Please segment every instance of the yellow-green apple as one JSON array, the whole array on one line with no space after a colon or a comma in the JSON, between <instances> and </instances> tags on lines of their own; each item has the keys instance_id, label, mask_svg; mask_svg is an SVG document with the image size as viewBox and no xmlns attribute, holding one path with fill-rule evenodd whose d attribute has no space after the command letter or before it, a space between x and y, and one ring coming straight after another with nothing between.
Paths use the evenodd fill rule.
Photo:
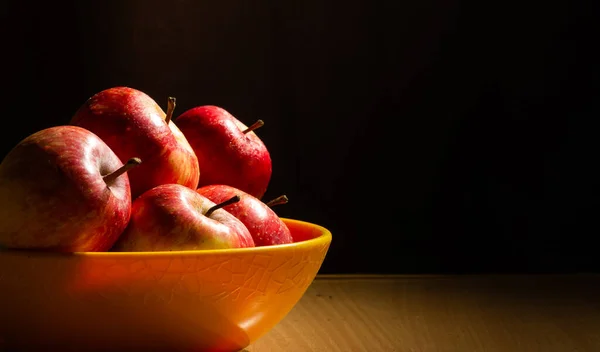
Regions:
<instances>
[{"instance_id":1,"label":"yellow-green apple","mask_svg":"<svg viewBox=\"0 0 600 352\"><path fill-rule=\"evenodd\" d=\"M149 251L196 250L254 247L254 242L248 230L242 222L221 208L240 199L234 195L220 204L215 203L191 189L177 184L162 184L145 192L133 201L130 221L127 227L113 248L113 251L135 252Z\"/></svg>"},{"instance_id":2,"label":"yellow-green apple","mask_svg":"<svg viewBox=\"0 0 600 352\"><path fill-rule=\"evenodd\" d=\"M132 155L138 156L145 162L129 173L132 195L134 199L145 191L161 184L172 183L180 184L195 189L200 176L198 161L194 152L184 135L171 120L175 104L175 98L169 98L167 113L147 94L139 90L127 87L112 87L99 92L92 96L79 108L71 119L70 124L85 128L95 133L124 161Z\"/></svg>"},{"instance_id":3,"label":"yellow-green apple","mask_svg":"<svg viewBox=\"0 0 600 352\"><path fill-rule=\"evenodd\" d=\"M270 154L262 140L253 131L262 126L264 121L260 120L248 127L223 108L212 105L193 107L177 117L175 121L182 132L186 137L196 154L202 174L198 187L213 184L228 184L260 199L266 191L272 174L272 163Z\"/></svg>"},{"instance_id":4,"label":"yellow-green apple","mask_svg":"<svg viewBox=\"0 0 600 352\"><path fill-rule=\"evenodd\" d=\"M142 161L134 157L124 164L103 140L88 130L75 126L65 126L47 128L34 133L22 140L5 156L0 165L0 247L15 249L44 250L63 252L90 251L108 251L128 224L132 203L128 173Z\"/></svg>"},{"instance_id":5,"label":"yellow-green apple","mask_svg":"<svg viewBox=\"0 0 600 352\"><path fill-rule=\"evenodd\" d=\"M216 203L220 203L236 195L241 198L238 202L224 206L223 209L227 211L237 218L244 224L251 234L256 246L266 246L270 245L292 243L293 241L290 231L286 225L270 207L259 199L249 194L231 186L222 184L218 185L211 185L200 187L195 191ZM276 201L271 203L271 205L280 204L288 199L283 196Z\"/></svg>"}]
</instances>

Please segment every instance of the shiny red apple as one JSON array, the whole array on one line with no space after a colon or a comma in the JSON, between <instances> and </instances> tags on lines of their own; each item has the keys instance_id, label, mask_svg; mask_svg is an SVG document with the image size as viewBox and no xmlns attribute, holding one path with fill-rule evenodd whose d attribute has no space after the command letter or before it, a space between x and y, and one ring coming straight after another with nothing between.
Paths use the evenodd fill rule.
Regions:
<instances>
[{"instance_id":1,"label":"shiny red apple","mask_svg":"<svg viewBox=\"0 0 600 352\"><path fill-rule=\"evenodd\" d=\"M193 108L186 111L175 119L177 125L186 137L196 154L202 174L198 187L213 184L228 184L260 199L266 191L272 174L272 164L270 154L262 140L253 131L264 124L261 119L249 127L245 125L223 108L216 106L208 105Z\"/></svg>"},{"instance_id":2,"label":"shiny red apple","mask_svg":"<svg viewBox=\"0 0 600 352\"><path fill-rule=\"evenodd\" d=\"M130 186L127 171L131 172L133 167L140 163L139 159L133 158L124 165L114 152L97 136L88 130L74 126L55 126L36 132L22 140L5 156L0 165L0 247L15 249L48 250L64 252L87 251L106 251L112 246L128 224L131 208Z\"/></svg>"},{"instance_id":3,"label":"shiny red apple","mask_svg":"<svg viewBox=\"0 0 600 352\"><path fill-rule=\"evenodd\" d=\"M145 162L129 173L132 197L135 198L145 191L161 184L173 183L182 185L195 189L198 183L200 172L196 155L183 134L171 120L172 114L175 107L175 98L170 98L166 114L152 98L142 91L127 87L113 87L97 93L88 99L78 110L71 119L70 124L86 128L99 136L123 161L135 154Z\"/></svg>"},{"instance_id":4,"label":"shiny red apple","mask_svg":"<svg viewBox=\"0 0 600 352\"><path fill-rule=\"evenodd\" d=\"M112 251L124 251L128 252L143 251L163 251L217 249L254 247L254 242L248 230L243 223L231 214L220 208L240 199L234 195L220 204L214 202L187 187L176 184L163 184L145 192L133 201L131 218L128 226L115 245Z\"/></svg>"},{"instance_id":5,"label":"shiny red apple","mask_svg":"<svg viewBox=\"0 0 600 352\"><path fill-rule=\"evenodd\" d=\"M220 203L236 195L240 197L239 202L224 206L223 209L229 212L241 221L249 231L253 239L256 246L266 246L270 245L292 243L293 241L290 231L286 225L270 207L259 199L232 186L222 185L211 185L200 187L195 191L216 203ZM271 205L280 204L288 200L283 196L269 203Z\"/></svg>"}]
</instances>

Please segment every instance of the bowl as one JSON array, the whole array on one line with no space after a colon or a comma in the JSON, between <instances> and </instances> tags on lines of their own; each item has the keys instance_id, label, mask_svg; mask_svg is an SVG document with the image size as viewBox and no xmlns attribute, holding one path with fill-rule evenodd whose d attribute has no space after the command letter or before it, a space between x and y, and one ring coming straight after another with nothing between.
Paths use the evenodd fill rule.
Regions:
<instances>
[{"instance_id":1,"label":"bowl","mask_svg":"<svg viewBox=\"0 0 600 352\"><path fill-rule=\"evenodd\" d=\"M67 254L20 251L0 251L0 350L27 351L59 349L65 351L239 351L255 341L275 326L297 303L313 280L322 265L332 239L330 231L319 225L292 219L283 219L290 229L295 242L291 244L239 249L150 252L87 252Z\"/></svg>"}]
</instances>

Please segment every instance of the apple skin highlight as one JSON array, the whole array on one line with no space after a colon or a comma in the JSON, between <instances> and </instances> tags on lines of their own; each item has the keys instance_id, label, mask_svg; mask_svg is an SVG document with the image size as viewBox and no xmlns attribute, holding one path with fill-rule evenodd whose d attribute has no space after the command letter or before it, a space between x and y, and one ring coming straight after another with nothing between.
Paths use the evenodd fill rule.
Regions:
<instances>
[{"instance_id":1,"label":"apple skin highlight","mask_svg":"<svg viewBox=\"0 0 600 352\"><path fill-rule=\"evenodd\" d=\"M223 209L217 209L208 217L204 215L215 203L191 189L177 184L165 184L154 188L144 193L133 201L130 223L127 228L114 246L113 251L131 252L136 251L170 251L237 248L254 247L254 242L248 230L242 222Z\"/></svg>"},{"instance_id":2,"label":"apple skin highlight","mask_svg":"<svg viewBox=\"0 0 600 352\"><path fill-rule=\"evenodd\" d=\"M226 210L240 220L247 228L252 236L256 246L263 246L292 243L293 239L289 229L286 225L272 209L256 197L228 185L209 185L198 188L196 191L216 203L221 203L235 195L240 196L240 201L223 207Z\"/></svg>"},{"instance_id":3,"label":"apple skin highlight","mask_svg":"<svg viewBox=\"0 0 600 352\"><path fill-rule=\"evenodd\" d=\"M134 156L142 159L144 163L129 172L132 197L135 199L145 191L159 185L173 183L195 188L200 178L200 170L196 156L188 141L173 121L166 122L167 115L151 97L141 91L127 87L114 87L99 92L92 96L79 108L71 119L70 124L85 128L96 134L124 161Z\"/></svg>"},{"instance_id":4,"label":"apple skin highlight","mask_svg":"<svg viewBox=\"0 0 600 352\"><path fill-rule=\"evenodd\" d=\"M0 165L0 199L4 205L0 207L0 247L15 249L50 250L60 252L91 251L107 251L115 242L126 226L130 218L131 200L129 181L126 173L106 184L102 176L119 169L123 164L110 148L94 134L82 128L74 126L56 126L34 133L23 140L9 152Z\"/></svg>"},{"instance_id":5,"label":"apple skin highlight","mask_svg":"<svg viewBox=\"0 0 600 352\"><path fill-rule=\"evenodd\" d=\"M272 163L270 155L265 145L254 131L244 132L249 128L224 109L213 105L193 107L177 117L175 121L187 139L196 154L202 175L199 182L198 187L214 184L227 184L246 192L260 199L266 191L269 184L272 172Z\"/></svg>"}]
</instances>

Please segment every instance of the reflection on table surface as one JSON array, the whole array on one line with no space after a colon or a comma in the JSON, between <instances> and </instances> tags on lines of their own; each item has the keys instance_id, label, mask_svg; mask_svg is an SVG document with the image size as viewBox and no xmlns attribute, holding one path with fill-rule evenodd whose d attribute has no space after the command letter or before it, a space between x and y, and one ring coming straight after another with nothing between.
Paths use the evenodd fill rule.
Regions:
<instances>
[{"instance_id":1,"label":"reflection on table surface","mask_svg":"<svg viewBox=\"0 0 600 352\"><path fill-rule=\"evenodd\" d=\"M542 352L600 351L600 275L554 275L524 276L512 275L417 276L405 275L389 276L319 275L301 300L282 322L266 335L247 348L246 352L283 351L425 351L461 352L472 351Z\"/></svg>"}]
</instances>

